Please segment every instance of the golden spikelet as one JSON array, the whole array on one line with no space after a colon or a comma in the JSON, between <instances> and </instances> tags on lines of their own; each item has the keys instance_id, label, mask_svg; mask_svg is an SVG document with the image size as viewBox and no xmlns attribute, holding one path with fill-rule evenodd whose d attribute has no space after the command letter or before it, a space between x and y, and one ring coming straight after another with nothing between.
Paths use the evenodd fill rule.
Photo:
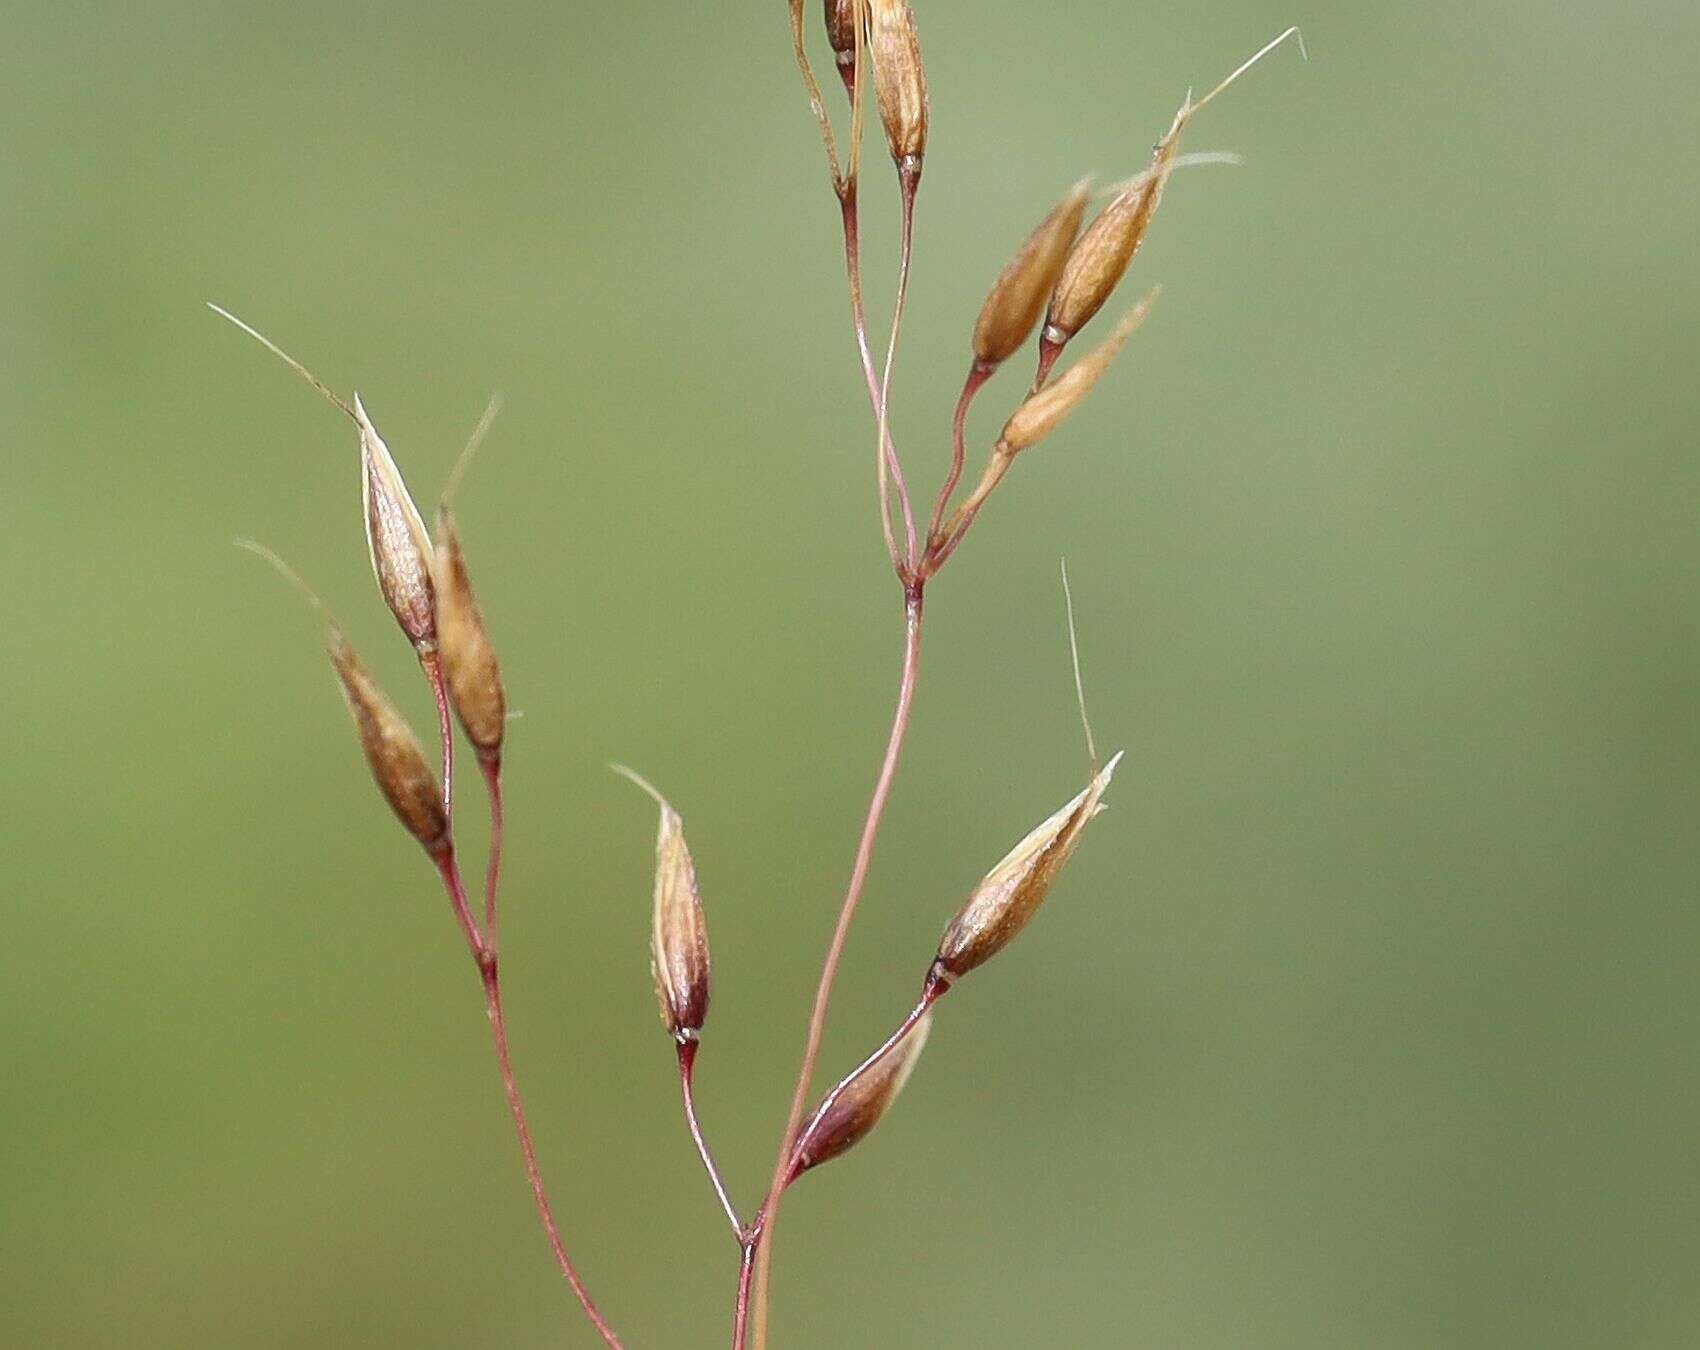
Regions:
<instances>
[{"instance_id":1,"label":"golden spikelet","mask_svg":"<svg viewBox=\"0 0 1700 1350\"><path fill-rule=\"evenodd\" d=\"M499 763L506 727L506 703L500 668L467 573L462 547L451 511L446 504L439 508L433 566L438 642L451 700L464 731L483 763Z\"/></svg>"},{"instance_id":2,"label":"golden spikelet","mask_svg":"<svg viewBox=\"0 0 1700 1350\"><path fill-rule=\"evenodd\" d=\"M971 340L975 361L995 368L1016 352L1033 331L1069 257L1090 196L1090 178L1078 181L1022 244L993 285L981 309Z\"/></svg>"},{"instance_id":3,"label":"golden spikelet","mask_svg":"<svg viewBox=\"0 0 1700 1350\"><path fill-rule=\"evenodd\" d=\"M1015 452L1031 447L1049 436L1084 400L1146 316L1161 288L1153 288L1121 321L1108 339L1076 362L1059 378L1025 400L1007 422L1000 436L999 449Z\"/></svg>"},{"instance_id":4,"label":"golden spikelet","mask_svg":"<svg viewBox=\"0 0 1700 1350\"><path fill-rule=\"evenodd\" d=\"M1179 162L1177 155L1181 135L1195 115L1270 52L1299 31L1290 27L1243 63L1200 100L1194 101L1190 94L1173 117L1170 128L1154 147L1148 169L1123 187L1080 237L1059 277L1048 308L1042 339L1039 383L1043 381L1058 352L1099 312L1121 281L1145 239L1169 178Z\"/></svg>"},{"instance_id":5,"label":"golden spikelet","mask_svg":"<svg viewBox=\"0 0 1700 1350\"><path fill-rule=\"evenodd\" d=\"M1022 931L1042 905L1060 871L1072 855L1087 823L1102 809L1102 799L1121 757L1118 753L1092 780L1088 787L1031 832L985 876L947 928L939 946L934 969L953 980L984 964L1012 941Z\"/></svg>"},{"instance_id":6,"label":"golden spikelet","mask_svg":"<svg viewBox=\"0 0 1700 1350\"><path fill-rule=\"evenodd\" d=\"M412 730L362 664L343 633L333 626L327 632L326 645L356 728L361 747L377 785L404 827L434 857L441 857L449 847L449 828L438 783Z\"/></svg>"}]
</instances>

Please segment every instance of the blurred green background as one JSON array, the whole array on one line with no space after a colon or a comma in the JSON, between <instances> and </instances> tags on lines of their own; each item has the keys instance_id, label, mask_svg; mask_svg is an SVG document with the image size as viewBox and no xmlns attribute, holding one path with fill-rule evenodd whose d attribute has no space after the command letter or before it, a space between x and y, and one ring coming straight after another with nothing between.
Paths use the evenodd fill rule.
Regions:
<instances>
[{"instance_id":1,"label":"blurred green background","mask_svg":"<svg viewBox=\"0 0 1700 1350\"><path fill-rule=\"evenodd\" d=\"M894 1022L964 889L1083 780L1056 566L1068 555L1099 737L1130 752L1102 819L1035 929L950 999L905 1101L870 1142L793 1193L775 1267L775 1346L1685 1346L1700 1343L1700 906L1700 519L1700 122L1692 3L1156 4L919 4L935 106L912 305L892 415L915 479L937 484L971 316L1006 253L1076 174L1135 171L1179 102L1296 20L1313 59L1284 50L1200 118L1187 148L1239 150L1245 167L1192 169L1176 180L1131 283L1165 282L1164 300L1087 410L1018 470L933 594L919 714L827 1041L826 1069L847 1067ZM0 403L6 929L0 952L0 1343L33 1347L519 1347L590 1344L535 1228L489 1055L479 996L431 873L372 793L304 607L231 537L269 541L318 585L421 726L429 708L366 573L349 427L203 301L229 305L368 406L427 503L492 389L510 401L460 501L469 551L516 703L505 965L515 1049L559 1207L588 1279L633 1347L725 1345L736 1260L688 1147L645 967L653 808L603 767L617 757L654 776L684 812L708 901L718 980L701 1071L702 1111L739 1197L761 1188L896 682L899 608L874 531L868 425L851 357L834 214L778 5L7 4L0 105ZM889 304L893 202L876 138L868 196L871 302ZM1012 372L976 410L981 443L1018 392Z\"/></svg>"}]
</instances>

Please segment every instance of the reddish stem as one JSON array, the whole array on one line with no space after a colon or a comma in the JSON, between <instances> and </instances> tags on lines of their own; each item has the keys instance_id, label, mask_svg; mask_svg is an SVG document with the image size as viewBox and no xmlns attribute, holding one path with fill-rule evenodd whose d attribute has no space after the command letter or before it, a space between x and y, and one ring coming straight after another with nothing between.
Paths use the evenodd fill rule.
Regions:
<instances>
[{"instance_id":1,"label":"reddish stem","mask_svg":"<svg viewBox=\"0 0 1700 1350\"><path fill-rule=\"evenodd\" d=\"M1044 387L1056 362L1067 342L1066 338L1054 337L1048 327L1041 335L1037 367L1030 393L1037 393Z\"/></svg>"},{"instance_id":2,"label":"reddish stem","mask_svg":"<svg viewBox=\"0 0 1700 1350\"><path fill-rule=\"evenodd\" d=\"M442 792L445 815L452 833L453 811L453 735L447 691L439 654L433 650L419 655L420 663L434 696L437 708L443 765L442 780Z\"/></svg>"},{"instance_id":3,"label":"reddish stem","mask_svg":"<svg viewBox=\"0 0 1700 1350\"><path fill-rule=\"evenodd\" d=\"M489 804L490 834L485 883L485 923L487 940L491 950L498 950L497 904L505 833L505 817L501 778L501 761L499 756L488 758L480 756L480 766L484 776Z\"/></svg>"},{"instance_id":4,"label":"reddish stem","mask_svg":"<svg viewBox=\"0 0 1700 1350\"><path fill-rule=\"evenodd\" d=\"M908 727L919 673L924 584L916 581L906 589L904 654L898 697L888 741L860 835L853 868L816 991L805 1048L759 1223L769 1232L776 1221L791 1162L791 1155L820 1051L831 996L852 921L862 895ZM758 1322L764 1321L763 1307L772 1243L761 1244L759 1259L760 1272L755 1299Z\"/></svg>"},{"instance_id":5,"label":"reddish stem","mask_svg":"<svg viewBox=\"0 0 1700 1350\"><path fill-rule=\"evenodd\" d=\"M607 1345L620 1350L621 1342L593 1303L565 1248L548 1201L512 1065L501 1001L497 959L494 949L479 932L469 904L453 848L451 844L433 856L481 978L504 1093L513 1118L527 1174L542 1224L558 1265L584 1311Z\"/></svg>"},{"instance_id":6,"label":"reddish stem","mask_svg":"<svg viewBox=\"0 0 1700 1350\"><path fill-rule=\"evenodd\" d=\"M734 1350L744 1350L747 1340L751 1295L752 1279L757 1252L761 1245L761 1230L758 1226L743 1247L735 1310L735 1319L732 1344Z\"/></svg>"},{"instance_id":7,"label":"reddish stem","mask_svg":"<svg viewBox=\"0 0 1700 1350\"><path fill-rule=\"evenodd\" d=\"M973 524L980 510L1011 467L1016 456L1001 440L995 448L982 478L973 491L943 527L940 539L929 548L921 569L923 579L934 576L954 553Z\"/></svg>"},{"instance_id":8,"label":"reddish stem","mask_svg":"<svg viewBox=\"0 0 1700 1350\"><path fill-rule=\"evenodd\" d=\"M941 539L935 547L929 551L925 566L925 574L929 577L936 574L955 552L975 520L983 503L983 499L969 506L964 512L960 521L947 539Z\"/></svg>"},{"instance_id":9,"label":"reddish stem","mask_svg":"<svg viewBox=\"0 0 1700 1350\"><path fill-rule=\"evenodd\" d=\"M445 845L440 852L432 855L450 899L455 916L475 962L483 963L488 949L484 937L480 932L470 907L452 842Z\"/></svg>"},{"instance_id":10,"label":"reddish stem","mask_svg":"<svg viewBox=\"0 0 1700 1350\"><path fill-rule=\"evenodd\" d=\"M495 958L491 955L481 963L481 973L496 1056L506 1098L514 1123L527 1175L541 1222L558 1265L584 1312L607 1346L620 1350L621 1342L592 1300L565 1247L544 1188L531 1134L512 1067Z\"/></svg>"},{"instance_id":11,"label":"reddish stem","mask_svg":"<svg viewBox=\"0 0 1700 1350\"><path fill-rule=\"evenodd\" d=\"M881 419L880 383L867 338L865 309L861 280L858 197L855 183L850 183L840 195L846 262L854 331L870 405L877 422ZM882 429L880 452L883 468L880 506L883 533L894 568L901 576L905 574L905 556L899 553L893 535L883 488L883 475L888 474L897 494L904 519L908 557L914 557L915 534L910 499L905 478L887 424L880 422Z\"/></svg>"},{"instance_id":12,"label":"reddish stem","mask_svg":"<svg viewBox=\"0 0 1700 1350\"><path fill-rule=\"evenodd\" d=\"M966 420L971 406L979 391L995 372L998 367L976 359L972 364L964 383L953 417L953 448L951 468L938 496L928 530L928 548L930 552L940 541L939 534L950 499L958 485L965 466L966 450L965 440Z\"/></svg>"},{"instance_id":13,"label":"reddish stem","mask_svg":"<svg viewBox=\"0 0 1700 1350\"><path fill-rule=\"evenodd\" d=\"M899 167L901 199L900 254L898 279L891 326L875 412L881 446L890 446L889 425L889 399L892 374L908 289L913 249L914 209L920 174L919 160ZM908 492L899 472L895 479L899 492L904 517L906 541L906 567L898 571L904 580L913 575L919 563L916 532ZM896 460L895 447L891 457Z\"/></svg>"},{"instance_id":14,"label":"reddish stem","mask_svg":"<svg viewBox=\"0 0 1700 1350\"><path fill-rule=\"evenodd\" d=\"M700 1044L694 1037L676 1042L684 1112L688 1128L700 1158L722 1208L731 1225L735 1239L742 1245L745 1239L743 1227L729 1196L700 1125L694 1098L694 1067Z\"/></svg>"}]
</instances>

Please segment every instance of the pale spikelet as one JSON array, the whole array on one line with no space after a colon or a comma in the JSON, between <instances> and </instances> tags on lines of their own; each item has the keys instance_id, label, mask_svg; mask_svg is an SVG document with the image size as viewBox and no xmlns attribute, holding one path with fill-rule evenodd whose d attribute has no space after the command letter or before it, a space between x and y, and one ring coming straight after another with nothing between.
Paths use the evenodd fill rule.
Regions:
<instances>
[{"instance_id":1,"label":"pale spikelet","mask_svg":"<svg viewBox=\"0 0 1700 1350\"><path fill-rule=\"evenodd\" d=\"M1074 851L1086 824L1102 809L1101 799L1121 758L1119 753L1093 778L1088 787L1023 839L980 883L948 927L940 944L934 969L951 978L959 978L996 955L1018 935L1041 906L1057 876Z\"/></svg>"},{"instance_id":2,"label":"pale spikelet","mask_svg":"<svg viewBox=\"0 0 1700 1350\"><path fill-rule=\"evenodd\" d=\"M829 44L834 52L838 70L847 90L853 95L857 57L857 38L855 28L856 0L824 0L825 27Z\"/></svg>"},{"instance_id":3,"label":"pale spikelet","mask_svg":"<svg viewBox=\"0 0 1700 1350\"><path fill-rule=\"evenodd\" d=\"M901 174L918 175L926 147L929 111L927 86L912 7L907 0L870 0L870 46L878 104L890 152Z\"/></svg>"},{"instance_id":4,"label":"pale spikelet","mask_svg":"<svg viewBox=\"0 0 1700 1350\"><path fill-rule=\"evenodd\" d=\"M445 504L439 508L433 567L438 642L452 702L465 733L483 763L499 763L506 726L506 700L500 670L467 572L458 533L450 508Z\"/></svg>"},{"instance_id":5,"label":"pale spikelet","mask_svg":"<svg viewBox=\"0 0 1700 1350\"><path fill-rule=\"evenodd\" d=\"M929 1012L918 1019L906 1034L856 1076L829 1096L800 1134L792 1156L793 1178L841 1155L867 1135L885 1115L902 1090L916 1066L930 1032L933 1015Z\"/></svg>"},{"instance_id":6,"label":"pale spikelet","mask_svg":"<svg viewBox=\"0 0 1700 1350\"><path fill-rule=\"evenodd\" d=\"M1157 145L1151 168L1120 191L1084 232L1069 255L1056 282L1046 316L1044 342L1059 347L1067 342L1097 314L1122 280L1146 234L1171 171L1176 138L1183 121L1177 116L1175 128Z\"/></svg>"},{"instance_id":7,"label":"pale spikelet","mask_svg":"<svg viewBox=\"0 0 1700 1350\"><path fill-rule=\"evenodd\" d=\"M1099 312L1121 281L1144 240L1173 170L1181 164L1177 154L1181 134L1194 116L1262 58L1299 31L1291 27L1252 56L1203 98L1195 101L1189 95L1174 116L1171 126L1154 148L1148 170L1125 185L1079 238L1059 277L1048 310L1041 342L1040 383L1060 350Z\"/></svg>"},{"instance_id":8,"label":"pale spikelet","mask_svg":"<svg viewBox=\"0 0 1700 1350\"><path fill-rule=\"evenodd\" d=\"M614 769L652 797L661 811L657 838L652 920L652 967L662 1022L670 1035L679 1043L695 1039L706 1019L710 993L710 959L705 919L692 858L686 843L681 817L651 784L630 769L615 764Z\"/></svg>"},{"instance_id":9,"label":"pale spikelet","mask_svg":"<svg viewBox=\"0 0 1700 1350\"><path fill-rule=\"evenodd\" d=\"M413 731L361 663L343 633L333 626L327 631L327 649L343 689L362 748L375 781L404 827L432 856L439 856L449 847L449 829L438 784Z\"/></svg>"},{"instance_id":10,"label":"pale spikelet","mask_svg":"<svg viewBox=\"0 0 1700 1350\"><path fill-rule=\"evenodd\" d=\"M1042 441L1081 404L1146 316L1161 288L1153 288L1121 321L1108 339L1076 362L1059 378L1025 400L1007 422L1000 436L999 447L1012 452L1023 450Z\"/></svg>"},{"instance_id":11,"label":"pale spikelet","mask_svg":"<svg viewBox=\"0 0 1700 1350\"><path fill-rule=\"evenodd\" d=\"M383 598L408 638L423 653L435 645L436 623L431 560L432 548L425 526L394 461L356 394L354 408L361 441L361 465L364 517L371 564Z\"/></svg>"},{"instance_id":12,"label":"pale spikelet","mask_svg":"<svg viewBox=\"0 0 1700 1350\"><path fill-rule=\"evenodd\" d=\"M1032 232L1000 274L985 301L974 329L972 343L975 360L986 366L998 366L1022 346L1038 322L1074 243L1090 196L1090 178L1081 179Z\"/></svg>"},{"instance_id":13,"label":"pale spikelet","mask_svg":"<svg viewBox=\"0 0 1700 1350\"><path fill-rule=\"evenodd\" d=\"M1183 107L1170 131L1156 147L1149 167L1114 188L1110 202L1079 238L1055 277L1041 343L1049 354L1046 370L1058 351L1095 316L1118 287L1145 238L1170 176L1177 168L1198 164L1239 164L1240 156L1226 152L1205 152L1195 155L1176 155L1179 133L1195 108Z\"/></svg>"}]
</instances>

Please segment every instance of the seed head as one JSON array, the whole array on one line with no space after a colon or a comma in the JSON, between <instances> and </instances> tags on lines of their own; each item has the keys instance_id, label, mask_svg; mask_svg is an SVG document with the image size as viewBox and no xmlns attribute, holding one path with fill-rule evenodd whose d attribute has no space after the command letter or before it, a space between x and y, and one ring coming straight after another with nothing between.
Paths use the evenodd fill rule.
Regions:
<instances>
[{"instance_id":1,"label":"seed head","mask_svg":"<svg viewBox=\"0 0 1700 1350\"><path fill-rule=\"evenodd\" d=\"M999 447L1011 452L1023 450L1043 440L1080 405L1113 361L1135 329L1142 323L1161 288L1153 288L1121 321L1107 340L1075 363L1059 378L1025 400L1007 422L1000 436Z\"/></svg>"},{"instance_id":2,"label":"seed head","mask_svg":"<svg viewBox=\"0 0 1700 1350\"><path fill-rule=\"evenodd\" d=\"M1101 799L1120 761L1119 753L1093 778L1088 787L1023 839L980 883L947 928L938 950L934 970L955 979L978 967L1002 950L1021 932L1042 905L1055 879L1075 849L1086 824L1102 809Z\"/></svg>"},{"instance_id":3,"label":"seed head","mask_svg":"<svg viewBox=\"0 0 1700 1350\"><path fill-rule=\"evenodd\" d=\"M1008 359L1027 339L1040 318L1077 235L1090 196L1090 179L1081 179L1032 232L1000 274L985 301L973 332L972 347L976 361L993 367Z\"/></svg>"},{"instance_id":4,"label":"seed head","mask_svg":"<svg viewBox=\"0 0 1700 1350\"><path fill-rule=\"evenodd\" d=\"M930 1033L932 1013L928 1012L915 1022L907 1033L857 1076L831 1094L802 1131L792 1157L792 1179L843 1154L861 1140L880 1122L904 1087L914 1069Z\"/></svg>"},{"instance_id":5,"label":"seed head","mask_svg":"<svg viewBox=\"0 0 1700 1350\"><path fill-rule=\"evenodd\" d=\"M435 647L437 630L429 536L390 452L372 424L357 393L354 408L360 435L364 518L371 563L382 595L409 640L423 653Z\"/></svg>"},{"instance_id":6,"label":"seed head","mask_svg":"<svg viewBox=\"0 0 1700 1350\"><path fill-rule=\"evenodd\" d=\"M1147 232L1172 168L1179 131L1184 124L1184 108L1171 131L1156 147L1150 169L1119 192L1082 235L1067 258L1051 296L1043 338L1047 346L1061 348L1098 313L1124 277Z\"/></svg>"},{"instance_id":7,"label":"seed head","mask_svg":"<svg viewBox=\"0 0 1700 1350\"><path fill-rule=\"evenodd\" d=\"M484 763L496 763L500 758L506 724L506 700L499 666L466 570L462 548L451 511L445 503L439 510L433 564L438 640L451 699L467 737Z\"/></svg>"},{"instance_id":8,"label":"seed head","mask_svg":"<svg viewBox=\"0 0 1700 1350\"><path fill-rule=\"evenodd\" d=\"M912 7L907 0L870 0L870 45L878 103L890 153L901 174L908 178L918 175L925 152L928 128L928 92Z\"/></svg>"},{"instance_id":9,"label":"seed head","mask_svg":"<svg viewBox=\"0 0 1700 1350\"><path fill-rule=\"evenodd\" d=\"M440 857L449 846L449 828L438 784L419 743L403 717L371 677L340 630L332 626L327 633L327 649L343 690L362 748L375 781L403 826L434 857Z\"/></svg>"},{"instance_id":10,"label":"seed head","mask_svg":"<svg viewBox=\"0 0 1700 1350\"><path fill-rule=\"evenodd\" d=\"M681 817L648 782L629 769L616 765L614 770L631 780L655 800L660 810L653 900L652 965L662 1022L675 1041L682 1043L695 1039L707 1018L710 990L710 961L705 919L693 862L685 840Z\"/></svg>"},{"instance_id":11,"label":"seed head","mask_svg":"<svg viewBox=\"0 0 1700 1350\"><path fill-rule=\"evenodd\" d=\"M1253 55L1207 94L1196 101L1189 94L1172 119L1171 126L1154 148L1147 172L1125 185L1080 237L1057 281L1042 333L1039 384L1043 382L1058 353L1101 309L1122 279L1144 239L1169 178L1176 167L1180 136L1194 116L1268 54L1299 31L1292 26Z\"/></svg>"},{"instance_id":12,"label":"seed head","mask_svg":"<svg viewBox=\"0 0 1700 1350\"><path fill-rule=\"evenodd\" d=\"M846 88L853 96L856 64L855 0L824 0L825 24L828 41L835 54L838 69Z\"/></svg>"}]
</instances>

